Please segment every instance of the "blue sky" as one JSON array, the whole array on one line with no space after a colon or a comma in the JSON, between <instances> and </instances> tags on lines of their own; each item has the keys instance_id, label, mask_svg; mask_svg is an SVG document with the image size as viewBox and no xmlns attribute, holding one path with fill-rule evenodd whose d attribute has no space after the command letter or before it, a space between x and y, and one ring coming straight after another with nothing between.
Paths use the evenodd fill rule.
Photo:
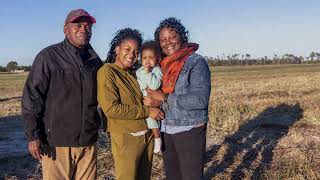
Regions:
<instances>
[{"instance_id":1,"label":"blue sky","mask_svg":"<svg viewBox=\"0 0 320 180\"><path fill-rule=\"evenodd\" d=\"M19 64L28 65L32 63L33 59L39 51L49 45L60 42L64 39L63 28L64 20L70 10L80 8L85 9L96 18L97 22L94 26L91 43L101 58L105 59L111 39L116 31L125 27L137 28L141 31L145 39L152 39L154 31L161 20L173 16L179 18L190 32L190 41L200 44L199 54L213 57L237 53L243 54L248 53L254 57L267 56L271 57L275 54L282 55L286 53L292 53L299 56L308 56L311 51L320 51L320 0L314 0L188 0L134 0L101 1L87 0L57 0L53 1L37 0L1 0L0 15L2 20L0 34L0 65L5 65L11 60L16 60Z\"/></svg>"}]
</instances>

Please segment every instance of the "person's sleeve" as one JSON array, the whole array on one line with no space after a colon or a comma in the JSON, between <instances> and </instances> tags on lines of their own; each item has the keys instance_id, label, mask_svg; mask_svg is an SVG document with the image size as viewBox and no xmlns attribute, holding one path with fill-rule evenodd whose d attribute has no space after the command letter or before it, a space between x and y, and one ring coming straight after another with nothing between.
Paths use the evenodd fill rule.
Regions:
<instances>
[{"instance_id":1,"label":"person's sleeve","mask_svg":"<svg viewBox=\"0 0 320 180\"><path fill-rule=\"evenodd\" d=\"M169 94L169 98L173 98L175 102L176 101L179 106L186 110L206 109L208 107L210 95L211 87L211 76L209 68L207 64L203 58L199 58L196 63L191 70L190 75L190 90L188 93L179 95Z\"/></svg>"},{"instance_id":2,"label":"person's sleeve","mask_svg":"<svg viewBox=\"0 0 320 180\"><path fill-rule=\"evenodd\" d=\"M162 72L160 68L161 67L155 67L151 72L147 74L147 79L146 77L147 85L151 90L156 90L160 88L162 80Z\"/></svg>"},{"instance_id":3,"label":"person's sleeve","mask_svg":"<svg viewBox=\"0 0 320 180\"><path fill-rule=\"evenodd\" d=\"M98 86L98 101L103 111L107 117L108 118L115 119L134 120L147 118L149 115L149 109L147 106L141 105L132 105L122 104L120 95L119 90L116 84L116 79L115 75L110 69L103 66L98 72L97 78Z\"/></svg>"},{"instance_id":4,"label":"person's sleeve","mask_svg":"<svg viewBox=\"0 0 320 180\"><path fill-rule=\"evenodd\" d=\"M27 137L28 141L38 140L42 126L42 119L45 106L45 101L48 89L50 79L50 75L48 67L45 60L46 56L40 53L36 57L27 78L24 88L22 96L21 107L22 113L22 117L24 121L24 125L25 133Z\"/></svg>"}]
</instances>

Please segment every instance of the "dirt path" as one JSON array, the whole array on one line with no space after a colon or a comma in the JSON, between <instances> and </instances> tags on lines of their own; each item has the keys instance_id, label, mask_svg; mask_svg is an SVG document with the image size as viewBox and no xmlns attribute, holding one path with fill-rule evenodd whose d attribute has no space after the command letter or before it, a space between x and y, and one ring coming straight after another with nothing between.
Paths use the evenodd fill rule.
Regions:
<instances>
[{"instance_id":1,"label":"dirt path","mask_svg":"<svg viewBox=\"0 0 320 180\"><path fill-rule=\"evenodd\" d=\"M1 159L8 156L15 155L23 154L27 153L26 139L25 139L23 131L23 123L21 119L20 120L18 116L11 116L7 117L2 117L0 120L0 159Z\"/></svg>"},{"instance_id":2,"label":"dirt path","mask_svg":"<svg viewBox=\"0 0 320 180\"><path fill-rule=\"evenodd\" d=\"M29 155L28 156L26 139L24 135L23 127L23 123L19 116L9 116L5 117L0 117L0 180L5 178L10 179L26 179L31 176L28 174L33 174L35 170L38 163Z\"/></svg>"}]
</instances>

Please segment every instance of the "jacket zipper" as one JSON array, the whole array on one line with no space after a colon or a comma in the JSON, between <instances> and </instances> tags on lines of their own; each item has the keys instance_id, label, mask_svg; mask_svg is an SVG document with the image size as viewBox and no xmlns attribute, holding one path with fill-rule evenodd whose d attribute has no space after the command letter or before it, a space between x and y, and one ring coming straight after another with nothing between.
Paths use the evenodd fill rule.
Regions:
<instances>
[{"instance_id":1,"label":"jacket zipper","mask_svg":"<svg viewBox=\"0 0 320 180\"><path fill-rule=\"evenodd\" d=\"M49 117L48 120L49 122L49 126L47 130L47 140L49 141L51 137L52 133L52 129L51 131L52 127L52 121Z\"/></svg>"},{"instance_id":2,"label":"jacket zipper","mask_svg":"<svg viewBox=\"0 0 320 180\"><path fill-rule=\"evenodd\" d=\"M81 92L82 96L81 101L82 106L81 107L81 116L80 127L80 131L78 137L78 145L80 145L80 139L83 123L83 119L84 115L83 111L84 107L83 109L84 103L83 88L84 74L83 76L84 63L82 66L76 62L76 63L78 67L80 72L81 82ZM80 58L81 61L81 58L77 53L76 55L79 59Z\"/></svg>"}]
</instances>

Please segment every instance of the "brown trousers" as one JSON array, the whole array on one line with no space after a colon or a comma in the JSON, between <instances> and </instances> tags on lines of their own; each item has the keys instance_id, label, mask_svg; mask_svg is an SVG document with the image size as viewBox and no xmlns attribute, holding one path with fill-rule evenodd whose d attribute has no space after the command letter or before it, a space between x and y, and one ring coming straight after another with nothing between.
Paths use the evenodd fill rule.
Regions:
<instances>
[{"instance_id":1,"label":"brown trousers","mask_svg":"<svg viewBox=\"0 0 320 180\"><path fill-rule=\"evenodd\" d=\"M115 172L117 180L149 180L151 177L152 159L153 155L154 139L151 131L149 130L145 135L139 136L134 136L130 134L120 134L112 133L110 134L111 138L111 144L113 156L115 163Z\"/></svg>"},{"instance_id":2,"label":"brown trousers","mask_svg":"<svg viewBox=\"0 0 320 180\"><path fill-rule=\"evenodd\" d=\"M46 180L95 180L97 176L97 148L96 144L91 146L83 147L49 147L47 146L43 148L42 164L43 179Z\"/></svg>"}]
</instances>

